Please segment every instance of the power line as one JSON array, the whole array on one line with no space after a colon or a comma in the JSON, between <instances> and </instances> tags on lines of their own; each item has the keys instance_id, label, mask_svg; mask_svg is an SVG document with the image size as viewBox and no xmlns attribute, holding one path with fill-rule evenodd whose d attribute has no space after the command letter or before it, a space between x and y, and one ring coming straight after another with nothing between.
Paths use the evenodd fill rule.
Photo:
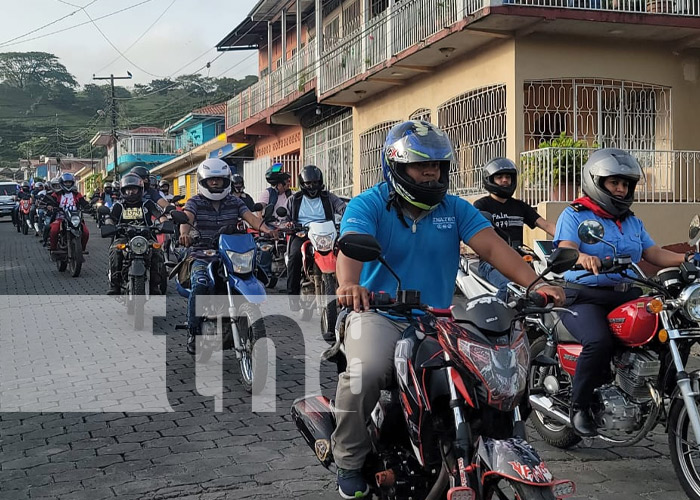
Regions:
<instances>
[{"instance_id":1,"label":"power line","mask_svg":"<svg viewBox=\"0 0 700 500\"><path fill-rule=\"evenodd\" d=\"M176 2L178 0L173 0L165 9L155 20L147 29L128 47L124 51L124 53L128 52L132 48L152 29ZM117 57L111 61L101 68L97 70L97 73L110 66L120 58Z\"/></svg>"},{"instance_id":2,"label":"power line","mask_svg":"<svg viewBox=\"0 0 700 500\"><path fill-rule=\"evenodd\" d=\"M69 27L44 34L40 36L30 38L12 43L15 39L27 36L27 34L23 35L12 40L8 40L7 42L0 43L0 47L4 47L16 45L30 41L43 38L89 24L91 23L91 21L87 21ZM96 18L93 20L95 21L107 18L132 9L153 1L154 0L143 0L138 3L113 12Z\"/></svg>"},{"instance_id":3,"label":"power line","mask_svg":"<svg viewBox=\"0 0 700 500\"><path fill-rule=\"evenodd\" d=\"M7 44L11 42L27 36L59 22L75 14L81 10L78 9L62 17L44 25L39 27L24 34L11 39L0 43L0 46ZM99 0L94 0L85 7L87 7L93 4Z\"/></svg>"}]
</instances>

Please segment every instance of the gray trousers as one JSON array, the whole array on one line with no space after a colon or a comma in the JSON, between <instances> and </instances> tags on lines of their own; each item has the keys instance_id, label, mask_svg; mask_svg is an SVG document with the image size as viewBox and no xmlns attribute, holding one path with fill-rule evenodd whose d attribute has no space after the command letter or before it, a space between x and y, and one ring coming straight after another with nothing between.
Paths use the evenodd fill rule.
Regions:
<instances>
[{"instance_id":1,"label":"gray trousers","mask_svg":"<svg viewBox=\"0 0 700 500\"><path fill-rule=\"evenodd\" d=\"M371 450L371 442L367 429L367 422L380 397L380 392L391 384L394 370L394 352L396 344L409 323L393 321L373 312L353 313L347 316L344 342L348 368L339 377L335 402L337 427L331 438L334 459L338 467L345 469L361 469L367 456Z\"/></svg>"}]
</instances>

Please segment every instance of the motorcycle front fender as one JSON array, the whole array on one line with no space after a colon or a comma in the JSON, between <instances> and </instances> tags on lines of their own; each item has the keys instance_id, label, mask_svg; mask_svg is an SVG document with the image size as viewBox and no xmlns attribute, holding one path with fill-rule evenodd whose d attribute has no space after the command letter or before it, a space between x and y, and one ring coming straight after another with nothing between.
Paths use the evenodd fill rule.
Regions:
<instances>
[{"instance_id":1,"label":"motorcycle front fender","mask_svg":"<svg viewBox=\"0 0 700 500\"><path fill-rule=\"evenodd\" d=\"M324 255L319 252L314 252L314 260L321 272L325 274L330 273L335 273L336 269L336 256L332 251Z\"/></svg>"},{"instance_id":2,"label":"motorcycle front fender","mask_svg":"<svg viewBox=\"0 0 700 500\"><path fill-rule=\"evenodd\" d=\"M79 239L80 239L81 235L81 230L78 228L71 228L70 231L72 235Z\"/></svg>"},{"instance_id":3,"label":"motorcycle front fender","mask_svg":"<svg viewBox=\"0 0 700 500\"><path fill-rule=\"evenodd\" d=\"M135 258L130 264L129 271L129 276L144 276L146 273L146 268L144 260L139 258Z\"/></svg>"},{"instance_id":4,"label":"motorcycle front fender","mask_svg":"<svg viewBox=\"0 0 700 500\"><path fill-rule=\"evenodd\" d=\"M264 286L255 276L251 275L245 278L233 274L229 275L230 287L244 297L247 301L254 304L260 304L264 302L266 297L266 294Z\"/></svg>"},{"instance_id":5,"label":"motorcycle front fender","mask_svg":"<svg viewBox=\"0 0 700 500\"><path fill-rule=\"evenodd\" d=\"M543 460L532 446L524 440L519 438L512 438L501 440L481 437L476 452L479 463L483 464L481 478L482 484L486 482L490 476L499 476L517 482L539 486L555 484L552 474Z\"/></svg>"}]
</instances>

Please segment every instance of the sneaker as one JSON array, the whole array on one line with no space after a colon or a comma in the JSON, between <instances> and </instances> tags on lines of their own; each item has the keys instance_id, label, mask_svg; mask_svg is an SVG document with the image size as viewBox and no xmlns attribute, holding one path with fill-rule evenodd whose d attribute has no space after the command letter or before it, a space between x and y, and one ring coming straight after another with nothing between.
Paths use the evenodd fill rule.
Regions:
<instances>
[{"instance_id":1,"label":"sneaker","mask_svg":"<svg viewBox=\"0 0 700 500\"><path fill-rule=\"evenodd\" d=\"M189 332L187 338L186 343L186 347L187 353L194 356L196 353L196 337L193 333Z\"/></svg>"},{"instance_id":2,"label":"sneaker","mask_svg":"<svg viewBox=\"0 0 700 500\"><path fill-rule=\"evenodd\" d=\"M108 292L107 291L107 295L119 295L121 294L121 290L119 286L113 285L114 286L110 286L110 288Z\"/></svg>"},{"instance_id":3,"label":"sneaker","mask_svg":"<svg viewBox=\"0 0 700 500\"><path fill-rule=\"evenodd\" d=\"M340 496L345 499L363 498L369 494L369 487L362 475L362 471L359 469L353 469L355 470L338 468L337 478L337 482Z\"/></svg>"}]
</instances>

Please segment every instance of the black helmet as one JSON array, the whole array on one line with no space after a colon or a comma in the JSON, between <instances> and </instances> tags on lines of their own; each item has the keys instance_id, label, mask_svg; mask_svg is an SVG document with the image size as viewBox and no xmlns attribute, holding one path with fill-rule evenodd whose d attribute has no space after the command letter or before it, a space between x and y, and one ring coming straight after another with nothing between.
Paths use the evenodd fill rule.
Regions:
<instances>
[{"instance_id":1,"label":"black helmet","mask_svg":"<svg viewBox=\"0 0 700 500\"><path fill-rule=\"evenodd\" d=\"M590 155L582 170L582 191L600 207L615 217L622 217L629 211L634 199L634 193L637 183L643 176L642 170L637 160L631 155L623 150L612 148L604 148L596 151ZM624 199L614 197L604 186L605 179L612 176L627 180L629 184L628 193Z\"/></svg>"},{"instance_id":2,"label":"black helmet","mask_svg":"<svg viewBox=\"0 0 700 500\"><path fill-rule=\"evenodd\" d=\"M77 188L74 176L72 173L67 172L60 175L59 184L62 190L66 192L70 192Z\"/></svg>"},{"instance_id":3,"label":"black helmet","mask_svg":"<svg viewBox=\"0 0 700 500\"><path fill-rule=\"evenodd\" d=\"M289 173L282 171L283 165L282 163L274 163L266 172L265 178L267 182L273 186L276 186L277 184L284 183L289 179L291 179L291 175Z\"/></svg>"},{"instance_id":4,"label":"black helmet","mask_svg":"<svg viewBox=\"0 0 700 500\"><path fill-rule=\"evenodd\" d=\"M232 181L233 191L237 193L241 193L243 192L245 188L244 179L240 174L234 174L232 177Z\"/></svg>"},{"instance_id":5,"label":"black helmet","mask_svg":"<svg viewBox=\"0 0 700 500\"><path fill-rule=\"evenodd\" d=\"M483 176L483 185L485 190L501 198L511 198L517 187L517 170L515 164L509 159L501 157L497 157L489 161L484 165L482 174ZM512 183L508 186L500 186L493 181L496 174L510 174Z\"/></svg>"},{"instance_id":6,"label":"black helmet","mask_svg":"<svg viewBox=\"0 0 700 500\"><path fill-rule=\"evenodd\" d=\"M323 181L323 175L321 170L314 165L308 165L303 167L298 176L299 186L303 194L311 198L315 198L319 196L321 192L325 187Z\"/></svg>"},{"instance_id":7,"label":"black helmet","mask_svg":"<svg viewBox=\"0 0 700 500\"><path fill-rule=\"evenodd\" d=\"M104 192L108 194L111 194L112 192L112 183L110 182L104 182L103 187Z\"/></svg>"},{"instance_id":8,"label":"black helmet","mask_svg":"<svg viewBox=\"0 0 700 500\"><path fill-rule=\"evenodd\" d=\"M431 210L442 202L449 186L449 172L451 162L455 160L454 150L448 137L440 128L426 121L406 121L395 126L389 131L382 150L381 157L383 175L391 190L413 205L424 210ZM405 171L405 165L414 163L435 162L440 162L440 177L438 181L417 184Z\"/></svg>"},{"instance_id":9,"label":"black helmet","mask_svg":"<svg viewBox=\"0 0 700 500\"><path fill-rule=\"evenodd\" d=\"M30 192L30 185L28 181L23 181L20 186L22 192Z\"/></svg>"},{"instance_id":10,"label":"black helmet","mask_svg":"<svg viewBox=\"0 0 700 500\"><path fill-rule=\"evenodd\" d=\"M120 189L121 196L123 200L129 203L134 203L140 201L142 198L144 190L144 181L140 176L132 172L121 178ZM139 189L126 195L126 191L134 187Z\"/></svg>"},{"instance_id":11,"label":"black helmet","mask_svg":"<svg viewBox=\"0 0 700 500\"><path fill-rule=\"evenodd\" d=\"M132 169L129 173L138 175L143 181L143 186L144 190L150 189L150 176L149 171L146 167L142 166L137 166Z\"/></svg>"}]
</instances>

